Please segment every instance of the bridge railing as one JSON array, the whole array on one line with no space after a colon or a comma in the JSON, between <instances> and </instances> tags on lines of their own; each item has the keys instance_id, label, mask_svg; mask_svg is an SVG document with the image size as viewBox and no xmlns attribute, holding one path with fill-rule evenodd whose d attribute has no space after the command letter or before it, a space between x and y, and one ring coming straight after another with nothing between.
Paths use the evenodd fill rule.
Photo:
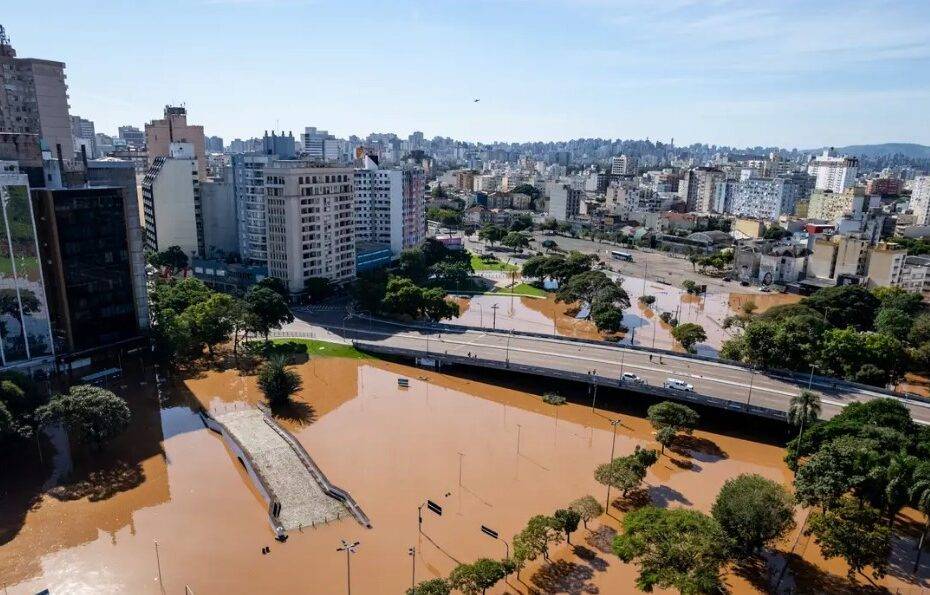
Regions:
<instances>
[{"instance_id":1,"label":"bridge railing","mask_svg":"<svg viewBox=\"0 0 930 595\"><path fill-rule=\"evenodd\" d=\"M846 388L879 396L889 396L899 399L905 398L901 394L889 389L816 374L812 375L783 369L754 369L740 362L723 359L719 359L704 355L683 353L664 349L622 344L608 341L557 335L521 330L505 330L444 323L409 323L389 320L362 314L353 314L358 318L380 323L415 329L458 332L477 331L491 332L499 334L553 340L636 351L641 353L659 355L699 361L742 369L776 379L802 384L810 383L812 387L825 388Z\"/></svg>"},{"instance_id":2,"label":"bridge railing","mask_svg":"<svg viewBox=\"0 0 930 595\"><path fill-rule=\"evenodd\" d=\"M516 372L619 388L636 392L692 402L728 410L741 412L781 420L786 419L786 412L734 400L727 399L690 391L680 391L654 385L624 382L617 378L586 373L517 363L510 361L505 364L506 369ZM378 343L357 341L353 341L353 346L361 351L385 355L391 355L415 359L427 355L424 351L413 349L388 346ZM501 369L502 361L468 356L430 352L427 356L441 364L456 364Z\"/></svg>"}]
</instances>

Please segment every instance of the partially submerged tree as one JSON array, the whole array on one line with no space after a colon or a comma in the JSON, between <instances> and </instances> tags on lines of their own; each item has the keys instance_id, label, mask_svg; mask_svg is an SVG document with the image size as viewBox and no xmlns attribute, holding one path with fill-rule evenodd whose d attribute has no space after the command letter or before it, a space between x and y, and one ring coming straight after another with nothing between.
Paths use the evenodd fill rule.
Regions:
<instances>
[{"instance_id":1,"label":"partially submerged tree","mask_svg":"<svg viewBox=\"0 0 930 595\"><path fill-rule=\"evenodd\" d=\"M58 422L62 423L68 431L80 440L86 441L95 446L99 446L121 434L129 425L131 413L125 400L108 390L90 385L78 385L70 387L68 393L55 395L47 404L37 409L36 416L42 425Z\"/></svg>"},{"instance_id":2,"label":"partially submerged tree","mask_svg":"<svg viewBox=\"0 0 930 595\"><path fill-rule=\"evenodd\" d=\"M635 562L639 567L639 574L635 583L640 590L650 592L655 588L676 589L682 593L693 594L723 592L722 569L728 560L726 548L721 546L725 539L719 526L714 519L700 512L686 509L662 509L651 505L630 512L623 518L623 532L614 539L613 550L625 563Z\"/></svg>"},{"instance_id":3,"label":"partially submerged tree","mask_svg":"<svg viewBox=\"0 0 930 595\"><path fill-rule=\"evenodd\" d=\"M756 474L742 474L726 481L719 492L712 508L712 514L724 533L741 557L754 554L764 547L770 546L794 528L794 498L782 485Z\"/></svg>"},{"instance_id":4,"label":"partially submerged tree","mask_svg":"<svg viewBox=\"0 0 930 595\"><path fill-rule=\"evenodd\" d=\"M261 367L258 374L258 386L272 407L287 405L291 399L302 387L302 379L295 371L287 369L287 361L282 355L271 356Z\"/></svg>"},{"instance_id":5,"label":"partially submerged tree","mask_svg":"<svg viewBox=\"0 0 930 595\"><path fill-rule=\"evenodd\" d=\"M579 514L585 528L587 529L587 522L601 516L604 512L603 506L593 496L587 495L572 502L568 507Z\"/></svg>"}]
</instances>

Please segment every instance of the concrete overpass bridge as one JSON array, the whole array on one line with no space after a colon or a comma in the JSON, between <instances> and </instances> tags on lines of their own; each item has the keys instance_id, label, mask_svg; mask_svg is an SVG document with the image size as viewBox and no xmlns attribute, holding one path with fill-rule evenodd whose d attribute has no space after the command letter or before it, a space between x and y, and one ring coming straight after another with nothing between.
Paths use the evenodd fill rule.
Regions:
<instances>
[{"instance_id":1,"label":"concrete overpass bridge","mask_svg":"<svg viewBox=\"0 0 930 595\"><path fill-rule=\"evenodd\" d=\"M681 401L697 403L774 419L786 419L791 397L808 388L821 396L822 418L830 419L849 403L890 396L904 403L917 423L930 424L930 402L907 399L890 391L820 376L754 370L744 366L673 352L532 333L506 332L445 325L410 325L375 319L350 317L340 321L320 324L330 332L370 353L413 358L428 358L439 363L511 370L515 372L589 383L593 388L607 386ZM666 379L679 379L693 386L693 392L664 388ZM622 373L632 373L642 379L642 383L621 381ZM305 336L305 330L275 333L279 336Z\"/></svg>"}]
</instances>

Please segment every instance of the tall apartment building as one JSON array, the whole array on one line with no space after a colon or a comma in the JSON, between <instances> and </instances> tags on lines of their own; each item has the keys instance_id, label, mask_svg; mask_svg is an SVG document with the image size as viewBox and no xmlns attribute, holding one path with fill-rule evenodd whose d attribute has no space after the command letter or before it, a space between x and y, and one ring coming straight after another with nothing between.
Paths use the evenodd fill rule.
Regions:
<instances>
[{"instance_id":1,"label":"tall apartment building","mask_svg":"<svg viewBox=\"0 0 930 595\"><path fill-rule=\"evenodd\" d=\"M237 229L237 212L235 200L235 193L232 167L224 166L217 169L213 177L200 185L200 191L203 223L204 253L206 258L220 258L239 252L239 241Z\"/></svg>"},{"instance_id":2,"label":"tall apartment building","mask_svg":"<svg viewBox=\"0 0 930 595\"><path fill-rule=\"evenodd\" d=\"M75 154L75 158L79 158L81 154L81 145L85 146L87 159L92 159L98 156L96 146L96 136L94 122L83 118L79 116L70 116L71 129L74 142Z\"/></svg>"},{"instance_id":3,"label":"tall apartment building","mask_svg":"<svg viewBox=\"0 0 930 595\"><path fill-rule=\"evenodd\" d=\"M830 190L814 190L811 194L808 205L807 218L816 219L827 221L835 221L839 219L847 212L851 210L855 199L864 196L862 187L851 187L842 192L836 193Z\"/></svg>"},{"instance_id":4,"label":"tall apartment building","mask_svg":"<svg viewBox=\"0 0 930 595\"><path fill-rule=\"evenodd\" d=\"M171 143L168 155L156 157L142 181L143 211L145 222L145 241L147 250L160 251L172 246L179 246L188 256L205 255L204 233L197 160L194 155L194 147L189 143Z\"/></svg>"},{"instance_id":5,"label":"tall apartment building","mask_svg":"<svg viewBox=\"0 0 930 595\"><path fill-rule=\"evenodd\" d=\"M907 255L907 250L895 244L879 242L875 247L869 250L867 270L868 283L872 286L879 286L884 287L900 285L901 277Z\"/></svg>"},{"instance_id":6,"label":"tall apartment building","mask_svg":"<svg viewBox=\"0 0 930 595\"><path fill-rule=\"evenodd\" d=\"M410 167L381 169L376 160L365 155L362 167L355 170L354 177L355 205L354 212L356 241L384 244L389 244L395 256L405 249L418 246L425 238L426 232L425 209L425 174L420 167Z\"/></svg>"},{"instance_id":7,"label":"tall apartment building","mask_svg":"<svg viewBox=\"0 0 930 595\"><path fill-rule=\"evenodd\" d=\"M20 172L16 162L0 161L0 242L0 323L4 332L0 336L0 367L24 366L50 360L54 353L54 342L36 231L36 223L30 198L30 188L27 175Z\"/></svg>"},{"instance_id":8,"label":"tall apartment building","mask_svg":"<svg viewBox=\"0 0 930 595\"><path fill-rule=\"evenodd\" d=\"M546 192L549 198L549 205L548 209L549 217L556 219L558 221L567 221L580 213L580 204L583 191L574 187L570 183L558 182L548 182L546 185Z\"/></svg>"},{"instance_id":9,"label":"tall apartment building","mask_svg":"<svg viewBox=\"0 0 930 595\"><path fill-rule=\"evenodd\" d=\"M338 160L338 144L334 136L330 134L325 130L319 130L315 127L306 127L304 132L301 136L304 152L307 158L314 161L322 162L324 161L329 162Z\"/></svg>"},{"instance_id":10,"label":"tall apartment building","mask_svg":"<svg viewBox=\"0 0 930 595\"><path fill-rule=\"evenodd\" d=\"M610 175L635 175L636 171L636 160L631 156L623 154L612 157Z\"/></svg>"},{"instance_id":11,"label":"tall apartment building","mask_svg":"<svg viewBox=\"0 0 930 595\"><path fill-rule=\"evenodd\" d=\"M145 132L131 125L127 125L118 127L118 135L120 139L124 140L129 148L139 150L144 149L146 140Z\"/></svg>"},{"instance_id":12,"label":"tall apartment building","mask_svg":"<svg viewBox=\"0 0 930 595\"><path fill-rule=\"evenodd\" d=\"M913 179L911 198L909 204L909 208L915 216L917 225L926 225L930 224L930 176L920 176Z\"/></svg>"},{"instance_id":13,"label":"tall apartment building","mask_svg":"<svg viewBox=\"0 0 930 595\"><path fill-rule=\"evenodd\" d=\"M66 65L61 62L28 58L18 58L3 29L0 25L0 132L5 132L37 135L47 149L56 155L59 148L63 159L73 159L74 153L66 83L64 71Z\"/></svg>"},{"instance_id":14,"label":"tall apartment building","mask_svg":"<svg viewBox=\"0 0 930 595\"><path fill-rule=\"evenodd\" d=\"M206 136L205 139L205 150L210 152L217 153L222 153L224 150L224 142L222 137L214 136Z\"/></svg>"},{"instance_id":15,"label":"tall apartment building","mask_svg":"<svg viewBox=\"0 0 930 595\"><path fill-rule=\"evenodd\" d=\"M763 220L776 220L780 215L793 213L799 192L799 186L795 181L789 178L779 177L775 178L750 178L740 181L733 197L732 213L739 216Z\"/></svg>"},{"instance_id":16,"label":"tall apartment building","mask_svg":"<svg viewBox=\"0 0 930 595\"><path fill-rule=\"evenodd\" d=\"M187 120L187 113L185 107L165 106L163 119L157 119L145 124L145 140L150 165L154 163L156 158L169 156L172 143L190 143L193 147L193 153L197 163L198 179L203 181L206 177L205 139L203 126L197 125L188 125Z\"/></svg>"},{"instance_id":17,"label":"tall apartment building","mask_svg":"<svg viewBox=\"0 0 930 595\"><path fill-rule=\"evenodd\" d=\"M245 264L265 266L267 262L267 233L265 203L265 179L264 170L276 157L272 155L250 154L234 154L232 158L233 179L237 218L239 254Z\"/></svg>"},{"instance_id":18,"label":"tall apartment building","mask_svg":"<svg viewBox=\"0 0 930 595\"><path fill-rule=\"evenodd\" d=\"M300 295L305 291L308 280L314 278L325 278L334 283L345 283L355 277L355 232L353 216L355 197L353 187L354 170L346 167L326 167L310 161L296 160L274 160L264 168L267 218L267 265L269 275L283 279L292 295Z\"/></svg>"},{"instance_id":19,"label":"tall apartment building","mask_svg":"<svg viewBox=\"0 0 930 595\"><path fill-rule=\"evenodd\" d=\"M713 212L713 208L716 203L716 185L725 179L725 173L717 168L699 167L687 171L679 184L679 196L686 201L686 209L690 212Z\"/></svg>"},{"instance_id":20,"label":"tall apartment building","mask_svg":"<svg viewBox=\"0 0 930 595\"><path fill-rule=\"evenodd\" d=\"M855 185L858 172L858 159L854 157L839 157L834 155L832 150L823 150L822 155L812 160L808 166L808 173L816 178L815 189L822 190L830 190L835 193L840 193L851 186Z\"/></svg>"}]
</instances>

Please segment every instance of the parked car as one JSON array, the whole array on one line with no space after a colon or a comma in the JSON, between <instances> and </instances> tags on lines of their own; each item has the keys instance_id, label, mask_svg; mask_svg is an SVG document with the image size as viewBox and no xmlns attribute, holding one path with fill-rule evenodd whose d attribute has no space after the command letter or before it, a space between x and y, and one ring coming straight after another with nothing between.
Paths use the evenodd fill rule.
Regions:
<instances>
[{"instance_id":1,"label":"parked car","mask_svg":"<svg viewBox=\"0 0 930 595\"><path fill-rule=\"evenodd\" d=\"M645 384L644 380L635 374L627 372L624 372L620 379L621 383L640 384Z\"/></svg>"},{"instance_id":2,"label":"parked car","mask_svg":"<svg viewBox=\"0 0 930 595\"><path fill-rule=\"evenodd\" d=\"M724 276L722 279L722 281L727 282L731 282L732 280L730 276Z\"/></svg>"},{"instance_id":3,"label":"parked car","mask_svg":"<svg viewBox=\"0 0 930 595\"><path fill-rule=\"evenodd\" d=\"M667 378L663 386L667 389L683 391L690 392L694 392L694 386L682 380L677 379L673 378Z\"/></svg>"}]
</instances>

